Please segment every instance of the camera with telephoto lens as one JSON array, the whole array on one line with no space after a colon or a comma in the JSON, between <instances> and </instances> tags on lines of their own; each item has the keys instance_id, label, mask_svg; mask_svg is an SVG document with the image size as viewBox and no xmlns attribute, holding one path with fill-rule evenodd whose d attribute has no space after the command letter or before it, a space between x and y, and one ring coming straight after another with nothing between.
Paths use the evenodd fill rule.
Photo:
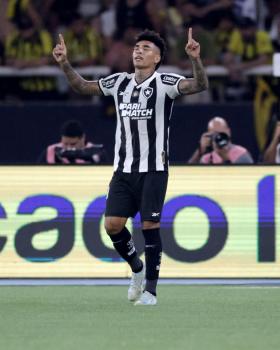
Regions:
<instances>
[{"instance_id":1,"label":"camera with telephoto lens","mask_svg":"<svg viewBox=\"0 0 280 350\"><path fill-rule=\"evenodd\" d=\"M230 139L229 135L223 132L219 132L215 133L207 135L210 139L210 143L206 150L207 153L213 151L213 147L212 144L215 143L218 148L221 149L227 146L230 140Z\"/></svg>"},{"instance_id":2,"label":"camera with telephoto lens","mask_svg":"<svg viewBox=\"0 0 280 350\"><path fill-rule=\"evenodd\" d=\"M217 147L221 149L227 146L230 140L229 135L223 132L219 132L214 134L212 139L215 143Z\"/></svg>"}]
</instances>

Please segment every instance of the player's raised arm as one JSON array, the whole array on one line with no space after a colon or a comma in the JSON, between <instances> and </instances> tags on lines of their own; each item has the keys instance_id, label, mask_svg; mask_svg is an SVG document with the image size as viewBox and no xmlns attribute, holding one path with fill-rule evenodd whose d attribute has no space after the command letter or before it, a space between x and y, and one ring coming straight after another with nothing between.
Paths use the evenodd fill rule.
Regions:
<instances>
[{"instance_id":1,"label":"player's raised arm","mask_svg":"<svg viewBox=\"0 0 280 350\"><path fill-rule=\"evenodd\" d=\"M207 89L209 85L208 79L202 63L200 57L200 44L192 38L192 28L189 28L188 33L188 41L185 47L185 50L191 61L193 70L193 78L189 79L184 79L179 82L179 89L182 94L193 94Z\"/></svg>"},{"instance_id":2,"label":"player's raised arm","mask_svg":"<svg viewBox=\"0 0 280 350\"><path fill-rule=\"evenodd\" d=\"M90 81L86 80L79 75L73 68L69 62L67 56L67 48L63 38L62 34L59 34L59 42L53 50L53 56L56 61L64 72L71 87L77 92L82 94L97 95L101 95L102 93L100 89L97 81Z\"/></svg>"}]
</instances>

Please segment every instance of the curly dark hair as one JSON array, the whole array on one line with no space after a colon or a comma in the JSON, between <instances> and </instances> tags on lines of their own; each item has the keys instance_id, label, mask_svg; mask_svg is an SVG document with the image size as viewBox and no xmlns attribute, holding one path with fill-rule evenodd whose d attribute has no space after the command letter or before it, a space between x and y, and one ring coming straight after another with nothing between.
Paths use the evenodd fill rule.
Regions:
<instances>
[{"instance_id":1,"label":"curly dark hair","mask_svg":"<svg viewBox=\"0 0 280 350\"><path fill-rule=\"evenodd\" d=\"M159 63L157 64L155 68L158 69L158 68L161 64L164 58L166 51L166 46L165 42L161 36L156 32L151 30L147 30L146 28L146 30L138 34L136 38L135 44L136 44L140 41L144 41L143 40L152 42L154 44L158 47L160 51L161 59Z\"/></svg>"}]
</instances>

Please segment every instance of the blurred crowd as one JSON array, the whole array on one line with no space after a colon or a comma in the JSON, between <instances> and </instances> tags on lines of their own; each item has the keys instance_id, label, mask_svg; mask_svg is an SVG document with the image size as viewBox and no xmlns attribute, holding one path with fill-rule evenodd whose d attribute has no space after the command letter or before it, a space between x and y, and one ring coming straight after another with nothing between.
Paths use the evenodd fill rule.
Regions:
<instances>
[{"instance_id":1,"label":"blurred crowd","mask_svg":"<svg viewBox=\"0 0 280 350\"><path fill-rule=\"evenodd\" d=\"M272 63L272 53L280 51L280 0L99 0L0 0L0 65L20 68L33 68L45 65L54 65L52 50L59 33L63 33L68 50L70 62L76 67L103 65L110 67L110 71L131 71L131 53L136 34L146 28L158 31L168 44L168 53L163 64L176 66L185 70L191 67L184 50L186 39L186 29L192 25L194 38L201 43L203 61L205 65L223 65L230 70L225 92L226 99L230 100L250 98L247 78L243 73L246 69ZM5 78L5 91L1 91L1 95L14 94L24 99L48 99L57 98L57 82L53 77Z\"/></svg>"}]
</instances>

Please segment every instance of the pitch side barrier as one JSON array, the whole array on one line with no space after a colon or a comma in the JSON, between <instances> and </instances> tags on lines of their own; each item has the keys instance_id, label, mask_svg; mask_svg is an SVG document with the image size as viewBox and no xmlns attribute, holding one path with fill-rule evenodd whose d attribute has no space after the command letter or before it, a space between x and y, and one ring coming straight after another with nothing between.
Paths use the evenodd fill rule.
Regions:
<instances>
[{"instance_id":1,"label":"pitch side barrier","mask_svg":"<svg viewBox=\"0 0 280 350\"><path fill-rule=\"evenodd\" d=\"M280 195L279 180L280 168L276 166L175 166L170 168L170 177L167 195L162 214L163 263L161 273L161 277L224 278L280 278L280 272L277 254L280 244L276 237L279 224L279 205L276 198ZM112 173L112 167L25 166L21 167L6 166L0 168L0 179L2 186L0 201L0 217L1 221L0 242L0 278L57 278L126 277L130 274L127 265L119 257L113 248L103 228L106 197L108 186ZM140 218L138 214L134 219L128 221L128 227L133 234L139 254L143 254L143 244Z\"/></svg>"}]
</instances>

